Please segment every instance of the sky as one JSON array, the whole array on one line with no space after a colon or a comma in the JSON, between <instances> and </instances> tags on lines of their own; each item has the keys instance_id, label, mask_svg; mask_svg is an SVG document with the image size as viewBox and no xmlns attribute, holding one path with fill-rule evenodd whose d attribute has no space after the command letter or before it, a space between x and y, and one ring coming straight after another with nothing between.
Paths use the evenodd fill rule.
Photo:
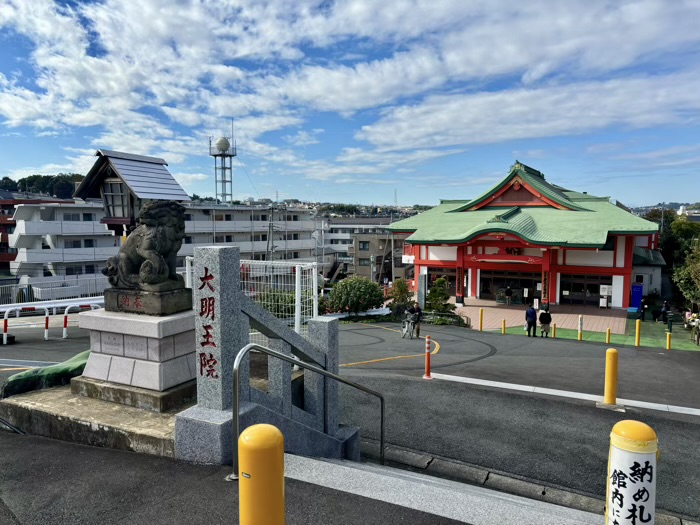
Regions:
<instances>
[{"instance_id":1,"label":"sky","mask_svg":"<svg viewBox=\"0 0 700 525\"><path fill-rule=\"evenodd\" d=\"M573 190L612 197L629 206L652 205L663 201L700 202L700 1L548 0L338 0L104 0L100 1L0 0L0 178L89 171L98 148L162 157L187 193L214 196L214 161L209 155L209 138L234 135L239 155L233 160L233 199L263 198L384 205L436 205L440 199L469 199L479 196L504 177L516 159L543 172L548 181Z\"/></svg>"}]
</instances>

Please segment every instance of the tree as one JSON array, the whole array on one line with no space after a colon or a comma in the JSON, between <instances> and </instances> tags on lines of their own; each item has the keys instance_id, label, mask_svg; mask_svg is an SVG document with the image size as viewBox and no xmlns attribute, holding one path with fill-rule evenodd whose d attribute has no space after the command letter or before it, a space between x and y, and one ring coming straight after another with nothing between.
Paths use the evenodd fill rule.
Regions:
<instances>
[{"instance_id":1,"label":"tree","mask_svg":"<svg viewBox=\"0 0 700 525\"><path fill-rule=\"evenodd\" d=\"M68 177L64 176L56 176L54 180L52 188L52 194L59 198L67 199L72 197L74 189L74 184Z\"/></svg>"},{"instance_id":2,"label":"tree","mask_svg":"<svg viewBox=\"0 0 700 525\"><path fill-rule=\"evenodd\" d=\"M18 187L18 186L17 182L10 178L6 176L5 175L0 182L0 189L8 191L17 191Z\"/></svg>"},{"instance_id":3,"label":"tree","mask_svg":"<svg viewBox=\"0 0 700 525\"><path fill-rule=\"evenodd\" d=\"M364 277L352 277L344 280L335 285L329 296L329 302L333 310L355 314L382 306L384 301L383 292L379 285Z\"/></svg>"},{"instance_id":4,"label":"tree","mask_svg":"<svg viewBox=\"0 0 700 525\"><path fill-rule=\"evenodd\" d=\"M448 280L444 277L439 277L433 284L426 298L426 310L440 312L450 312L455 310L456 306L448 302L450 297Z\"/></svg>"},{"instance_id":5,"label":"tree","mask_svg":"<svg viewBox=\"0 0 700 525\"><path fill-rule=\"evenodd\" d=\"M700 243L697 239L693 242L693 246L683 265L676 268L673 274L673 280L685 298L690 302L700 303Z\"/></svg>"},{"instance_id":6,"label":"tree","mask_svg":"<svg viewBox=\"0 0 700 525\"><path fill-rule=\"evenodd\" d=\"M389 305L393 316L401 316L406 309L408 305L412 300L413 292L410 291L407 280L400 278L393 282L393 283L388 296L393 300Z\"/></svg>"}]
</instances>

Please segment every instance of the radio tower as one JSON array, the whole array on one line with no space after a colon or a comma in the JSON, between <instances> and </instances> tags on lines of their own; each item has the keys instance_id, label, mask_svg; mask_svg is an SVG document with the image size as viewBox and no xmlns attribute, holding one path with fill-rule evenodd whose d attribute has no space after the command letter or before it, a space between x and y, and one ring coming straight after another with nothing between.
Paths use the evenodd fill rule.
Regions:
<instances>
[{"instance_id":1,"label":"radio tower","mask_svg":"<svg viewBox=\"0 0 700 525\"><path fill-rule=\"evenodd\" d=\"M213 143L213 136L209 140L209 154L214 157L215 163L215 192L217 201L226 204L232 204L232 160L236 155L236 147L232 135L230 139L222 136Z\"/></svg>"}]
</instances>

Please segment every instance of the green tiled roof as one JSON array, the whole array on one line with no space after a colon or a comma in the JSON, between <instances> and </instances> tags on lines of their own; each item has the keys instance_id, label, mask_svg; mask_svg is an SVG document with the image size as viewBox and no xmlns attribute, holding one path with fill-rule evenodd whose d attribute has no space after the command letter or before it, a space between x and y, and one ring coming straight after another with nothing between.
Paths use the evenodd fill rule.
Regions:
<instances>
[{"instance_id":1,"label":"green tiled roof","mask_svg":"<svg viewBox=\"0 0 700 525\"><path fill-rule=\"evenodd\" d=\"M482 202L495 192L510 182L512 178L519 176L524 182L532 187L544 196L560 205L570 209L585 209L584 207L580 207L569 199L562 188L552 185L545 181L544 174L517 161L511 168L508 176L480 197L466 203L459 211L467 210Z\"/></svg>"},{"instance_id":2,"label":"green tiled roof","mask_svg":"<svg viewBox=\"0 0 700 525\"><path fill-rule=\"evenodd\" d=\"M604 246L609 234L626 234L641 235L658 233L657 224L638 217L610 203L608 197L599 197L571 191L549 184L541 173L518 163L505 179L478 199L457 201L442 201L440 205L418 215L391 224L387 229L397 232L413 232L405 241L414 244L452 244L461 243L490 232L511 233L532 244L600 248ZM499 207L485 207L472 211L465 211L482 201L509 181L515 174L519 175L526 183L531 185L548 198L570 209L561 209L545 206Z\"/></svg>"}]
</instances>

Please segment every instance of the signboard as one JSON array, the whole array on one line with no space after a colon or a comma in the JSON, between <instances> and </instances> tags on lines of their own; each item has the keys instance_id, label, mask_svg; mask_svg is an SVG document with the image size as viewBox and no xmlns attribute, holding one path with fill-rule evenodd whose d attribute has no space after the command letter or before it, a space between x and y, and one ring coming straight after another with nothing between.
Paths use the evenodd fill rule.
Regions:
<instances>
[{"instance_id":1,"label":"signboard","mask_svg":"<svg viewBox=\"0 0 700 525\"><path fill-rule=\"evenodd\" d=\"M612 286L610 285L600 285L600 295L603 296L608 296L612 295Z\"/></svg>"}]
</instances>

